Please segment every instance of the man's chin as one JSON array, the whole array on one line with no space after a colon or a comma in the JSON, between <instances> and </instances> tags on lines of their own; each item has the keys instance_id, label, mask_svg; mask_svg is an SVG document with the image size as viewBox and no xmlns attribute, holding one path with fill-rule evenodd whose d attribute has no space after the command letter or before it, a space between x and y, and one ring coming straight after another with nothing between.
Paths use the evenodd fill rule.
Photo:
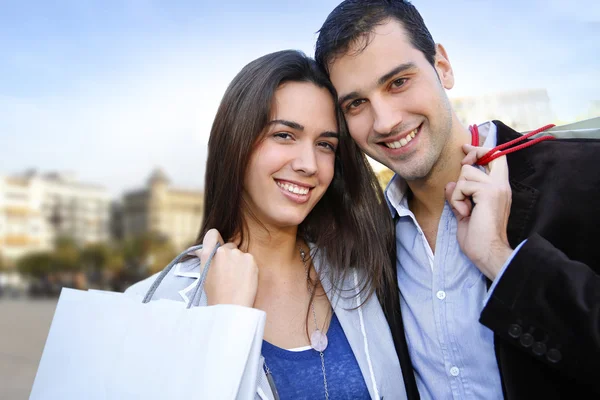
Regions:
<instances>
[{"instance_id":1,"label":"man's chin","mask_svg":"<svg viewBox=\"0 0 600 400\"><path fill-rule=\"evenodd\" d=\"M427 179L430 175L432 168L424 165L420 165L416 166L413 164L410 168L407 164L398 165L398 163L395 163L388 166L393 172L408 182L415 181L422 181Z\"/></svg>"}]
</instances>

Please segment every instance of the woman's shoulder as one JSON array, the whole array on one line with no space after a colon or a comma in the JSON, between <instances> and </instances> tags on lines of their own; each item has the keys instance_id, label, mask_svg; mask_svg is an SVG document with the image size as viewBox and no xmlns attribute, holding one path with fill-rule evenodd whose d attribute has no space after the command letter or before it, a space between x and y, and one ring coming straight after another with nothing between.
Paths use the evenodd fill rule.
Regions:
<instances>
[{"instance_id":1,"label":"woman's shoulder","mask_svg":"<svg viewBox=\"0 0 600 400\"><path fill-rule=\"evenodd\" d=\"M145 297L151 289L155 289L151 300L163 299L167 299L179 301L187 301L186 293L190 288L194 286L200 277L200 262L196 257L175 264L171 269L167 271L162 280L158 281L164 272L164 270L134 284L125 290L126 295L138 297Z\"/></svg>"}]
</instances>

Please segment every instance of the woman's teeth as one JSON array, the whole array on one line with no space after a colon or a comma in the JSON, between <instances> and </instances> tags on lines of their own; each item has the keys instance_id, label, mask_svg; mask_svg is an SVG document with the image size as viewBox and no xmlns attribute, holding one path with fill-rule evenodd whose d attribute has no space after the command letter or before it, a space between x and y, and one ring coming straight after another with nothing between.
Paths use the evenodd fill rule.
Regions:
<instances>
[{"instance_id":1,"label":"woman's teeth","mask_svg":"<svg viewBox=\"0 0 600 400\"><path fill-rule=\"evenodd\" d=\"M408 144L416 135L418 131L418 127L405 137L401 139L398 141L385 143L386 146L390 148L395 149L400 148Z\"/></svg>"},{"instance_id":2,"label":"woman's teeth","mask_svg":"<svg viewBox=\"0 0 600 400\"><path fill-rule=\"evenodd\" d=\"M287 183L277 182L277 185L285 190L289 191L289 192L301 195L305 195L309 193L309 188L299 186Z\"/></svg>"}]
</instances>

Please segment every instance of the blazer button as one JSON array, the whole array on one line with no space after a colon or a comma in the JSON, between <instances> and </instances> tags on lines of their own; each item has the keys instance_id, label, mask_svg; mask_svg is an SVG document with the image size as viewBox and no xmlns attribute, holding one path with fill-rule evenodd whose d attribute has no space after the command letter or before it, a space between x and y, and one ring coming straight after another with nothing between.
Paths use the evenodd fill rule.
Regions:
<instances>
[{"instance_id":1,"label":"blazer button","mask_svg":"<svg viewBox=\"0 0 600 400\"><path fill-rule=\"evenodd\" d=\"M534 343L534 339L532 335L528 333L526 333L522 335L520 339L520 344L524 347L528 348L529 347Z\"/></svg>"},{"instance_id":2,"label":"blazer button","mask_svg":"<svg viewBox=\"0 0 600 400\"><path fill-rule=\"evenodd\" d=\"M532 351L535 355L540 356L544 355L546 353L547 347L545 343L541 342L535 342L532 347Z\"/></svg>"},{"instance_id":3,"label":"blazer button","mask_svg":"<svg viewBox=\"0 0 600 400\"><path fill-rule=\"evenodd\" d=\"M546 355L547 360L553 363L557 363L558 362L562 359L562 355L560 351L556 349L549 349Z\"/></svg>"},{"instance_id":4,"label":"blazer button","mask_svg":"<svg viewBox=\"0 0 600 400\"><path fill-rule=\"evenodd\" d=\"M516 324L511 324L508 331L509 336L515 339L519 338L520 337L522 333L522 329L520 325Z\"/></svg>"}]
</instances>

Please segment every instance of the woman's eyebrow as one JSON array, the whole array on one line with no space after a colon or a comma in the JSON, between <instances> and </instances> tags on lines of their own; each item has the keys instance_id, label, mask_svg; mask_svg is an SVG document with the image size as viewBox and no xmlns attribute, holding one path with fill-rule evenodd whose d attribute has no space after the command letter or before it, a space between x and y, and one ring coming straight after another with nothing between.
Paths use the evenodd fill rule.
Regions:
<instances>
[{"instance_id":1,"label":"woman's eyebrow","mask_svg":"<svg viewBox=\"0 0 600 400\"><path fill-rule=\"evenodd\" d=\"M279 124L281 124L290 127L290 128L302 131L304 130L304 126L296 122L286 120L278 119L277 120L273 120L268 123L268 125Z\"/></svg>"}]
</instances>

